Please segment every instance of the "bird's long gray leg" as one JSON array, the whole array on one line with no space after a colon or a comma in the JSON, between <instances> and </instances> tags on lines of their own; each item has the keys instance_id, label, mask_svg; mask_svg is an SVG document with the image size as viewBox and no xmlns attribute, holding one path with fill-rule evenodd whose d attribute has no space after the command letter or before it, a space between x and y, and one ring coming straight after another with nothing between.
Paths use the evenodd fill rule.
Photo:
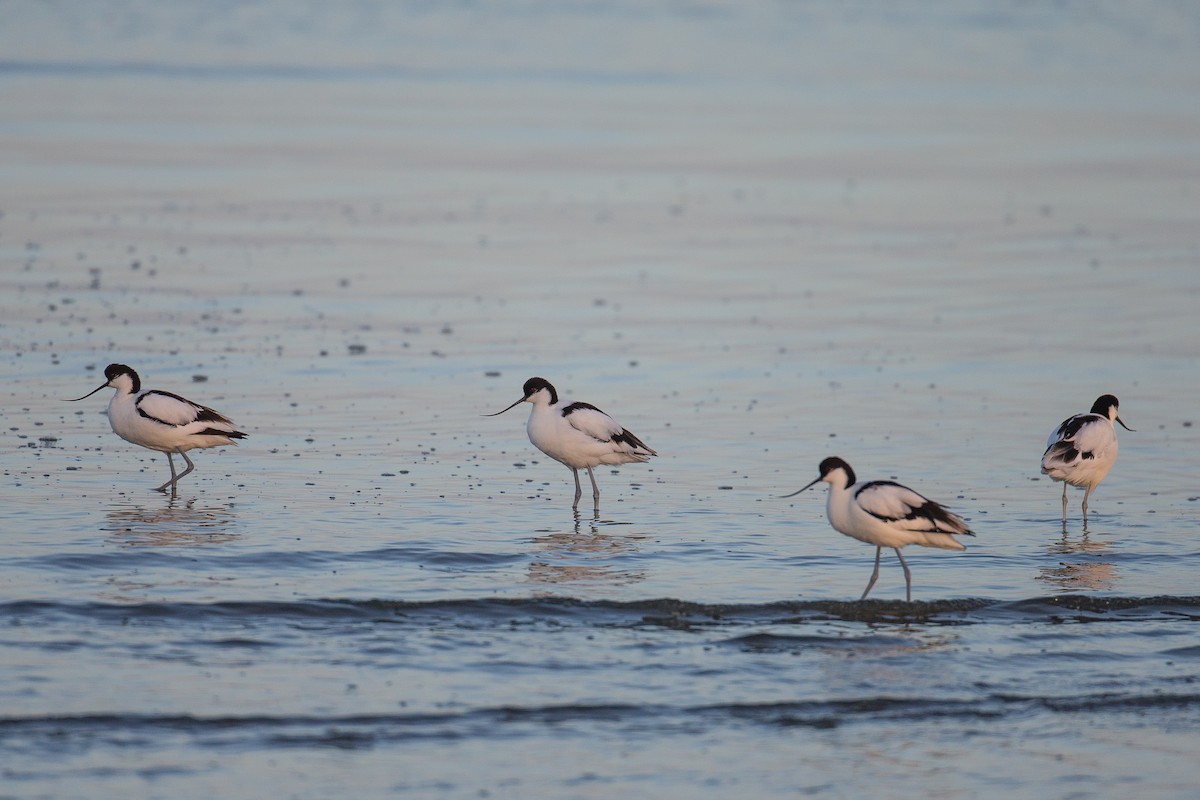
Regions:
<instances>
[{"instance_id":1,"label":"bird's long gray leg","mask_svg":"<svg viewBox=\"0 0 1200 800\"><path fill-rule=\"evenodd\" d=\"M174 493L177 479L178 479L173 463L172 453L168 451L167 454L171 474L171 478L163 484L156 488L155 491L165 492L166 489L169 485L172 489L172 493Z\"/></svg>"},{"instance_id":2,"label":"bird's long gray leg","mask_svg":"<svg viewBox=\"0 0 1200 800\"><path fill-rule=\"evenodd\" d=\"M575 481L575 493L573 505L573 509L577 509L580 498L581 498L582 492L580 481L577 469L573 468L572 469Z\"/></svg>"},{"instance_id":3,"label":"bird's long gray leg","mask_svg":"<svg viewBox=\"0 0 1200 800\"><path fill-rule=\"evenodd\" d=\"M880 562L882 547L877 547L875 562L874 571L863 593L860 598L860 601L865 599L875 584L879 575Z\"/></svg>"},{"instance_id":4,"label":"bird's long gray leg","mask_svg":"<svg viewBox=\"0 0 1200 800\"><path fill-rule=\"evenodd\" d=\"M187 468L177 476L176 481L177 481L187 475L194 470L194 463L190 460L185 451L179 451L179 453L182 457L187 465Z\"/></svg>"},{"instance_id":5,"label":"bird's long gray leg","mask_svg":"<svg viewBox=\"0 0 1200 800\"><path fill-rule=\"evenodd\" d=\"M1087 523L1088 499L1089 498L1092 487L1088 486L1085 490L1084 498L1082 503L1083 521L1084 528L1086 531Z\"/></svg>"},{"instance_id":6,"label":"bird's long gray leg","mask_svg":"<svg viewBox=\"0 0 1200 800\"><path fill-rule=\"evenodd\" d=\"M1068 506L1067 490L1068 484L1064 481L1063 485L1062 506L1062 516L1064 528L1067 520L1067 504Z\"/></svg>"},{"instance_id":7,"label":"bird's long gray leg","mask_svg":"<svg viewBox=\"0 0 1200 800\"><path fill-rule=\"evenodd\" d=\"M906 598L907 602L911 602L911 574L909 569L900 549L898 548L894 548L902 566L906 580Z\"/></svg>"},{"instance_id":8,"label":"bird's long gray leg","mask_svg":"<svg viewBox=\"0 0 1200 800\"><path fill-rule=\"evenodd\" d=\"M599 503L600 493L594 477L593 471L591 466L588 466L587 469L593 490L594 505L594 509L598 514L599 508Z\"/></svg>"}]
</instances>

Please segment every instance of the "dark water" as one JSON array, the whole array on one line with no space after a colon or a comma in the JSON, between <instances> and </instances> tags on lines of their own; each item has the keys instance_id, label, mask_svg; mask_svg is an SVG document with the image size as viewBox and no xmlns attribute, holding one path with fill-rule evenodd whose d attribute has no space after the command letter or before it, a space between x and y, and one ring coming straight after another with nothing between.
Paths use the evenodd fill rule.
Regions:
<instances>
[{"instance_id":1,"label":"dark water","mask_svg":"<svg viewBox=\"0 0 1200 800\"><path fill-rule=\"evenodd\" d=\"M1198 438L1200 253L1200 15L1187 4L466 4L0 4L0 364L0 797L1195 797L1200 783ZM828 528L821 489L789 499L828 454L845 457L863 478L896 478L961 512L977 534L963 554L909 548L915 603L890 553L869 601L858 603L874 553ZM109 431L102 394L72 406L112 360L135 365L147 383L218 407L250 434L240 447L200 452L176 499L149 491L167 477L165 459L122 442ZM599 471L601 513L572 516L570 474L530 448L519 412L491 419L533 374L610 412L663 455L649 464ZM1121 398L1121 453L1081 528L1076 491L1064 530L1057 486L1036 469L1047 431L1107 391Z\"/></svg>"},{"instance_id":2,"label":"dark water","mask_svg":"<svg viewBox=\"0 0 1200 800\"><path fill-rule=\"evenodd\" d=\"M1195 633L1200 597L1094 597L1065 595L1018 600L844 601L706 604L667 599L588 601L567 597L423 601L316 599L289 602L5 603L3 647L11 675L4 694L18 706L55 689L54 709L0 719L6 780L24 796L85 783L107 794L125 790L201 794L236 777L235 794L271 794L282 774L291 792L308 795L341 791L570 796L615 793L726 795L729 791L841 793L840 787L887 779L900 795L934 785L949 791L1081 792L1106 795L1114 775L1137 793L1185 796L1193 784L1185 756L1200 717ZM86 659L102 688L78 684L79 659ZM1147 772L1147 757L1163 766Z\"/></svg>"}]
</instances>

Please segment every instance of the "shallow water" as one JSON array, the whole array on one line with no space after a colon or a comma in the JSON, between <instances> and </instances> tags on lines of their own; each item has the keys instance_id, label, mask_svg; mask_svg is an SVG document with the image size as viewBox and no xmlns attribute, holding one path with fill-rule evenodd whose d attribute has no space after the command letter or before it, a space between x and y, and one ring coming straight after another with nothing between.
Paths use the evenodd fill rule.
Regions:
<instances>
[{"instance_id":1,"label":"shallow water","mask_svg":"<svg viewBox=\"0 0 1200 800\"><path fill-rule=\"evenodd\" d=\"M174 796L657 797L900 796L1193 797L1199 777L1197 481L1200 116L1196 103L1200 14L1177 4L846 8L842 4L418 6L362 3L305 9L270 2L206 13L186 3L112 3L55 15L40 4L7 3L0 34L3 344L0 642L0 797ZM964 554L909 548L914 604L893 555L862 604L873 552L828 528L822 487L783 501L835 453L866 478L897 478L964 514L976 533ZM199 452L175 499L150 491L167 476L166 459L118 440L103 416L106 392L72 406L113 360L135 365L148 385L176 391L229 413L250 436L240 447ZM492 419L535 373L610 412L662 454L649 464L599 470L601 513L571 514L571 473L530 448L520 409ZM1122 398L1121 454L1081 530L1077 491L1063 531L1059 488L1037 473L1046 433L1106 391Z\"/></svg>"}]
</instances>

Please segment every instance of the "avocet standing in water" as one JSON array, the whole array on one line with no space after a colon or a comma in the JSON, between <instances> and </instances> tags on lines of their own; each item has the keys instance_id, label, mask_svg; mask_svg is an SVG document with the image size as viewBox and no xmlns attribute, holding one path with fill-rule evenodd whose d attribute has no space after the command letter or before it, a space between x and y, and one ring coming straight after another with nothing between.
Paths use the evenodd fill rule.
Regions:
<instances>
[{"instance_id":1,"label":"avocet standing in water","mask_svg":"<svg viewBox=\"0 0 1200 800\"><path fill-rule=\"evenodd\" d=\"M1063 523L1065 527L1067 516L1067 486L1086 487L1082 503L1083 521L1086 529L1089 495L1109 473L1117 457L1118 445L1114 421L1131 431L1118 415L1119 401L1114 395L1106 394L1097 399L1088 413L1077 414L1065 420L1050 433L1041 463L1041 472L1064 484L1062 497Z\"/></svg>"},{"instance_id":2,"label":"avocet standing in water","mask_svg":"<svg viewBox=\"0 0 1200 800\"><path fill-rule=\"evenodd\" d=\"M534 405L527 423L527 434L532 444L545 454L572 469L576 487L573 508L577 508L582 492L578 470L586 467L592 485L595 508L598 513L600 493L594 477L593 467L646 461L657 454L636 436L595 406L582 402L560 402L555 388L543 378L533 377L525 382L522 397L502 411L482 416L494 416L504 413L523 402Z\"/></svg>"},{"instance_id":3,"label":"avocet standing in water","mask_svg":"<svg viewBox=\"0 0 1200 800\"><path fill-rule=\"evenodd\" d=\"M117 389L106 411L113 431L126 441L167 454L172 478L155 489L164 492L169 485L174 496L178 480L192 472L195 466L186 454L186 450L236 444L235 439L245 438L246 434L236 430L231 420L213 409L193 402L173 393L159 390L141 390L141 381L135 370L123 364L109 364L105 370L106 382L91 392L71 402L84 399L107 387ZM175 452L180 454L188 467L181 473L176 474L172 456Z\"/></svg>"},{"instance_id":4,"label":"avocet standing in water","mask_svg":"<svg viewBox=\"0 0 1200 800\"><path fill-rule=\"evenodd\" d=\"M801 489L784 497L792 497L822 481L830 484L827 502L827 516L834 530L877 547L874 571L860 599L865 599L878 579L882 547L889 547L895 550L905 574L907 600L911 601L911 573L899 549L910 544L956 550L966 550L965 546L955 539L956 535L974 536L963 520L937 503L898 483L883 480L857 483L855 474L849 464L840 458L832 457L823 460L819 466L820 476Z\"/></svg>"}]
</instances>

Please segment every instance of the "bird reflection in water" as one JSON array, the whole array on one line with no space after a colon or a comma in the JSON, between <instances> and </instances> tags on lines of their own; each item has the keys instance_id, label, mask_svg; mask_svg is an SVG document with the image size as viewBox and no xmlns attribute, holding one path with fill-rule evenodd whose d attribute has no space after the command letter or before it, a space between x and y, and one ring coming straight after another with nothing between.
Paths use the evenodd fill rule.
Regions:
<instances>
[{"instance_id":1,"label":"bird reflection in water","mask_svg":"<svg viewBox=\"0 0 1200 800\"><path fill-rule=\"evenodd\" d=\"M614 586L634 584L645 580L645 572L640 569L624 569L614 563L636 552L643 535L616 536L600 531L607 526L628 524L599 519L598 513L585 522L576 509L573 530L559 533L544 533L531 539L538 549L538 557L528 565L528 578L530 582L543 584L588 583L608 584Z\"/></svg>"},{"instance_id":2,"label":"bird reflection in water","mask_svg":"<svg viewBox=\"0 0 1200 800\"><path fill-rule=\"evenodd\" d=\"M1040 568L1037 580L1051 585L1060 591L1099 591L1112 589L1119 576L1115 562L1108 560L1097 560L1098 556L1108 555L1111 545L1107 542L1094 539L1086 534L1073 542L1065 532L1062 537L1047 546L1047 553L1054 559L1075 556L1084 560L1059 560L1057 566L1048 566Z\"/></svg>"},{"instance_id":3,"label":"bird reflection in water","mask_svg":"<svg viewBox=\"0 0 1200 800\"><path fill-rule=\"evenodd\" d=\"M114 505L108 511L103 529L115 541L128 546L190 546L226 543L240 538L241 534L233 532L236 522L236 516L232 505L196 507L196 499L186 501L173 497L161 507L150 508L138 505Z\"/></svg>"}]
</instances>

